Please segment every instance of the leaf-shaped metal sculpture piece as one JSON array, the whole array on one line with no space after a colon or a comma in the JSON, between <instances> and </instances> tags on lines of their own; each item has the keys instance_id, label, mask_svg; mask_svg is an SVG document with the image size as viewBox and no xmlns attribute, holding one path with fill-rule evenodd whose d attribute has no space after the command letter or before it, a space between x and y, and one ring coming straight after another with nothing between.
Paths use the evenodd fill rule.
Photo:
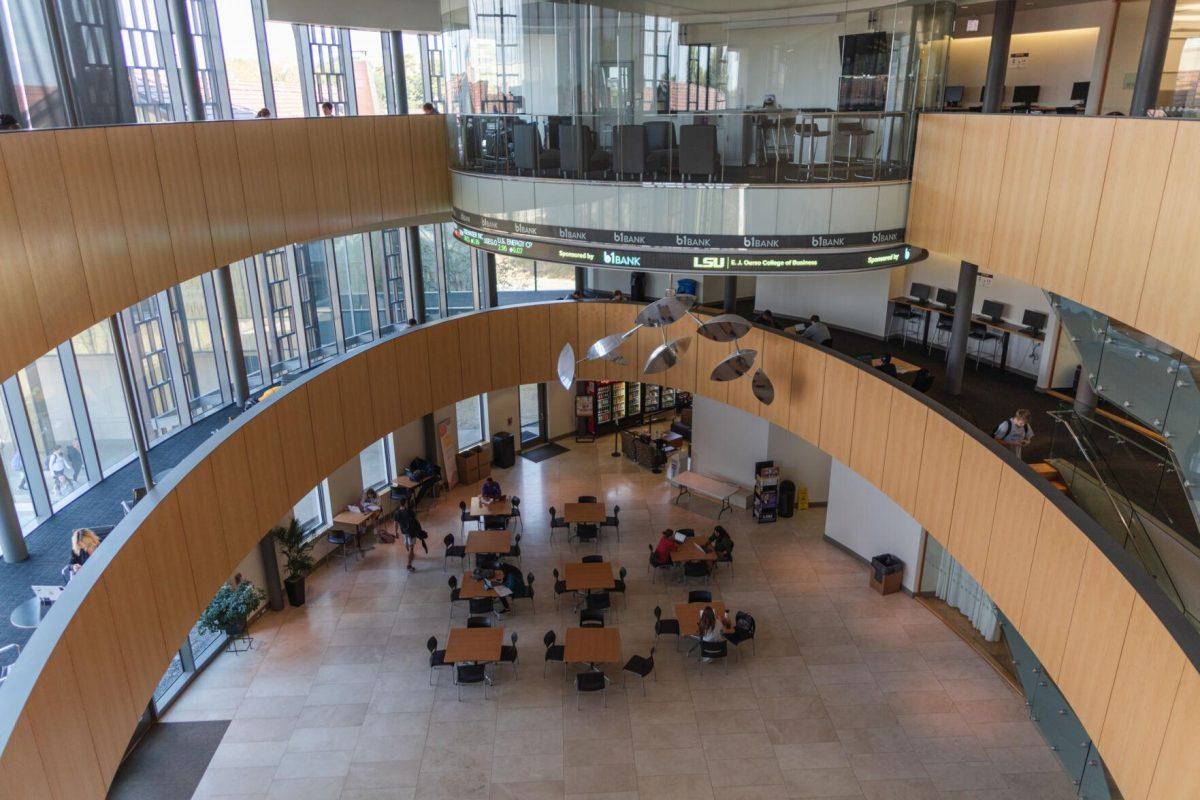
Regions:
<instances>
[{"instance_id":1,"label":"leaf-shaped metal sculpture piece","mask_svg":"<svg viewBox=\"0 0 1200 800\"><path fill-rule=\"evenodd\" d=\"M763 369L759 368L752 377L752 390L755 397L763 404L769 405L773 402L775 394L773 383Z\"/></svg>"},{"instance_id":2,"label":"leaf-shaped metal sculpture piece","mask_svg":"<svg viewBox=\"0 0 1200 800\"><path fill-rule=\"evenodd\" d=\"M738 350L724 359L715 366L710 375L711 380L721 382L734 380L745 374L753 367L757 354L756 350Z\"/></svg>"},{"instance_id":3,"label":"leaf-shaped metal sculpture piece","mask_svg":"<svg viewBox=\"0 0 1200 800\"><path fill-rule=\"evenodd\" d=\"M685 317L688 309L674 296L668 296L652 302L641 310L635 319L638 324L650 327L665 327Z\"/></svg>"},{"instance_id":4,"label":"leaf-shaped metal sculpture piece","mask_svg":"<svg viewBox=\"0 0 1200 800\"><path fill-rule=\"evenodd\" d=\"M628 331L618 334L611 334L600 339L591 345L584 356L584 360L596 360L609 357L629 338L634 335L641 326L640 324Z\"/></svg>"},{"instance_id":5,"label":"leaf-shaped metal sculpture piece","mask_svg":"<svg viewBox=\"0 0 1200 800\"><path fill-rule=\"evenodd\" d=\"M720 342L736 341L746 335L753 326L741 316L734 314L721 314L700 325L698 333L708 339Z\"/></svg>"},{"instance_id":6,"label":"leaf-shaped metal sculpture piece","mask_svg":"<svg viewBox=\"0 0 1200 800\"><path fill-rule=\"evenodd\" d=\"M669 342L665 342L654 349L648 358L643 368L644 374L656 374L664 372L677 364L680 356L690 348L691 337L682 337Z\"/></svg>"},{"instance_id":7,"label":"leaf-shaped metal sculpture piece","mask_svg":"<svg viewBox=\"0 0 1200 800\"><path fill-rule=\"evenodd\" d=\"M569 390L575 378L576 370L576 364L573 346L569 343L565 343L560 353L557 362L557 375L560 383L564 388Z\"/></svg>"}]
</instances>

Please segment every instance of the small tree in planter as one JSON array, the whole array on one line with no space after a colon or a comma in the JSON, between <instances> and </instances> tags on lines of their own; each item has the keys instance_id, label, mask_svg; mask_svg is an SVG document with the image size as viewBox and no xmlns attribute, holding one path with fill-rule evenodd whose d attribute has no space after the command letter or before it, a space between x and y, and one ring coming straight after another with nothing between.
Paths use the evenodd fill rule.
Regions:
<instances>
[{"instance_id":1,"label":"small tree in planter","mask_svg":"<svg viewBox=\"0 0 1200 800\"><path fill-rule=\"evenodd\" d=\"M290 605L297 608L305 603L305 578L314 569L315 563L311 555L316 540L306 540L303 529L294 517L288 526L275 528L270 532L284 554L286 575L284 581L285 589Z\"/></svg>"},{"instance_id":2,"label":"small tree in planter","mask_svg":"<svg viewBox=\"0 0 1200 800\"><path fill-rule=\"evenodd\" d=\"M257 588L250 581L244 581L234 584L224 584L218 591L201 616L198 625L199 629L204 633L222 632L235 639L244 636L249 615L255 611L265 598L265 592Z\"/></svg>"}]
</instances>

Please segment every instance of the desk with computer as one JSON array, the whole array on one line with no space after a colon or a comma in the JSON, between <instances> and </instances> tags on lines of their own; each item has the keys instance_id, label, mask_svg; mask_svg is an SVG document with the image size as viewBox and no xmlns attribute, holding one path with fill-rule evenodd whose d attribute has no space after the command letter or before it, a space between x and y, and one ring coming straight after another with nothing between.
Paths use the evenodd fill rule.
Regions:
<instances>
[{"instance_id":1,"label":"desk with computer","mask_svg":"<svg viewBox=\"0 0 1200 800\"><path fill-rule=\"evenodd\" d=\"M1090 81L1073 82L1070 99L1073 105L1065 106L1052 106L1038 105L1042 87L1038 85L1019 85L1014 87L1011 103L1001 110L1013 113L1053 113L1066 115L1083 113L1090 87ZM979 98L979 105L963 106L966 87L961 85L945 86L943 94L943 111L981 111L986 86L981 88Z\"/></svg>"},{"instance_id":2,"label":"desk with computer","mask_svg":"<svg viewBox=\"0 0 1200 800\"><path fill-rule=\"evenodd\" d=\"M997 340L1000 344L998 367L1002 371L1006 370L1011 337L1015 335L1030 339L1037 347L1043 340L1048 318L1046 313L1030 309L1024 309L1021 325L1004 320L1005 303L985 298L979 314L972 314L969 335L977 344L975 355L977 361L981 360L984 345ZM914 319L906 310L923 316L921 345L930 351L934 345L930 343L930 328L933 317L937 314L937 321L934 327L938 340L936 346L948 347L957 296L955 291L914 282L910 286L908 294L890 299L894 306L893 317L904 320L906 324ZM903 332L907 340L907 327Z\"/></svg>"}]
</instances>

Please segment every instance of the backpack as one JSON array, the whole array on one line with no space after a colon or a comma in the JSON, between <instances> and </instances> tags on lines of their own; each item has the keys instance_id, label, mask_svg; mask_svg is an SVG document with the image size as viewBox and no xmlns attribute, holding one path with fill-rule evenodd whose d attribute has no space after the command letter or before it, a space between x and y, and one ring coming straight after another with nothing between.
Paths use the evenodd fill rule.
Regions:
<instances>
[{"instance_id":1,"label":"backpack","mask_svg":"<svg viewBox=\"0 0 1200 800\"><path fill-rule=\"evenodd\" d=\"M994 429L993 438L998 439L1002 439L1010 434L1012 430L1012 426L1011 419L1005 419Z\"/></svg>"},{"instance_id":2,"label":"backpack","mask_svg":"<svg viewBox=\"0 0 1200 800\"><path fill-rule=\"evenodd\" d=\"M398 538L395 532L395 522L392 520L385 520L376 527L376 533L380 542L386 544L394 543Z\"/></svg>"}]
</instances>

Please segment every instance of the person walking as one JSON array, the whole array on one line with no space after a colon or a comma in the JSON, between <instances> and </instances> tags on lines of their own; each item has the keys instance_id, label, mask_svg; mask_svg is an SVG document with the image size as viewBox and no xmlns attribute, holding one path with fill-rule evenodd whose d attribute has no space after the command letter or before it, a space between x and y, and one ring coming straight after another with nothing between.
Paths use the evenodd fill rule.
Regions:
<instances>
[{"instance_id":1,"label":"person walking","mask_svg":"<svg viewBox=\"0 0 1200 800\"><path fill-rule=\"evenodd\" d=\"M415 558L415 545L419 540L427 553L428 549L424 542L427 535L422 528L408 498L399 501L399 506L393 515L402 536L407 555L407 571L412 572L417 572L413 564Z\"/></svg>"},{"instance_id":2,"label":"person walking","mask_svg":"<svg viewBox=\"0 0 1200 800\"><path fill-rule=\"evenodd\" d=\"M1018 458L1022 458L1022 448L1031 442L1034 434L1030 423L1031 413L1028 409L1017 409L1011 418L1000 423L993 434L995 439L1014 453Z\"/></svg>"}]
</instances>

